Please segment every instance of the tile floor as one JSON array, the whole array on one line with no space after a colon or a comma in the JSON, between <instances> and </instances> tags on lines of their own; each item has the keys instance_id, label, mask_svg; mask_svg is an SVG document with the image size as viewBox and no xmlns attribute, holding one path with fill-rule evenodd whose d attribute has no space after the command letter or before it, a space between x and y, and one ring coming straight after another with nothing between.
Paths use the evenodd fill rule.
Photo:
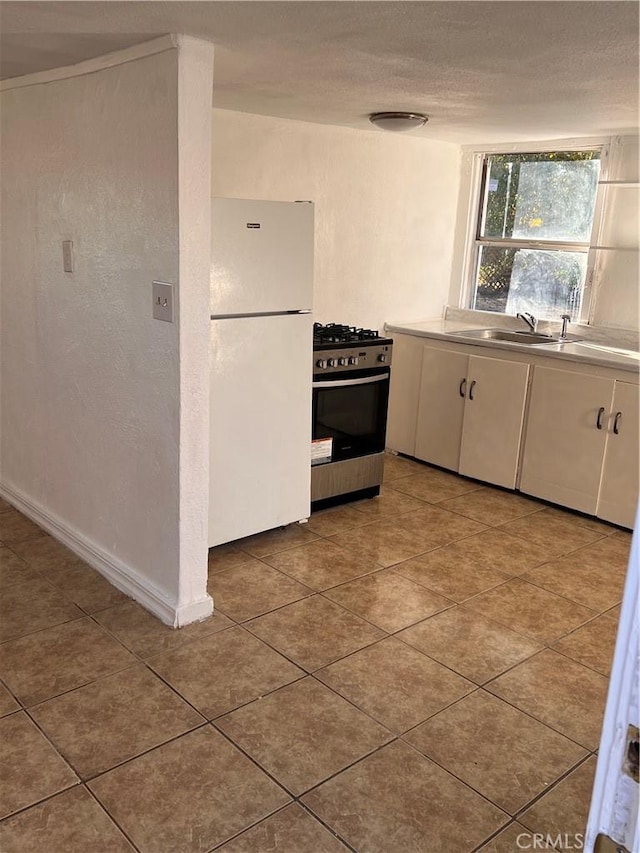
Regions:
<instances>
[{"instance_id":1,"label":"tile floor","mask_svg":"<svg viewBox=\"0 0 640 853\"><path fill-rule=\"evenodd\" d=\"M208 853L337 853L348 850L372 853L515 853L520 833L574 834L584 830L630 540L628 532L404 459L388 456L381 497L314 514L308 523L259 535L210 551L210 589L216 600L215 617L176 632L166 628L14 509L0 502L0 767L0 849L5 853Z\"/></svg>"}]
</instances>

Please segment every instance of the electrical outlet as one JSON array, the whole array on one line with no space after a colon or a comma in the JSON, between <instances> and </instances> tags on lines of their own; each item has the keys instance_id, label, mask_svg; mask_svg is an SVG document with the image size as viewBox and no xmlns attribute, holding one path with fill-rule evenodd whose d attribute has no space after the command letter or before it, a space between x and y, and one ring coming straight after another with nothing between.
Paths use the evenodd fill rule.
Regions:
<instances>
[{"instance_id":1,"label":"electrical outlet","mask_svg":"<svg viewBox=\"0 0 640 853\"><path fill-rule=\"evenodd\" d=\"M173 322L173 285L169 283L157 281L153 281L152 289L153 303L153 318L169 322Z\"/></svg>"}]
</instances>

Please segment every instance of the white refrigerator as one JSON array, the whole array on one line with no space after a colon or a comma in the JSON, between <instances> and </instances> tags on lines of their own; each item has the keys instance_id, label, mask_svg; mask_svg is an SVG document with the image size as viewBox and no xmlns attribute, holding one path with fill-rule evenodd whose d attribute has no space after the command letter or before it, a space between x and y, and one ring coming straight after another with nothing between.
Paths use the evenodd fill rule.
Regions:
<instances>
[{"instance_id":1,"label":"white refrigerator","mask_svg":"<svg viewBox=\"0 0 640 853\"><path fill-rule=\"evenodd\" d=\"M210 383L210 458L209 547L307 518L310 511L310 460L312 359L313 205L308 202L281 202L223 198L212 200Z\"/></svg>"}]
</instances>

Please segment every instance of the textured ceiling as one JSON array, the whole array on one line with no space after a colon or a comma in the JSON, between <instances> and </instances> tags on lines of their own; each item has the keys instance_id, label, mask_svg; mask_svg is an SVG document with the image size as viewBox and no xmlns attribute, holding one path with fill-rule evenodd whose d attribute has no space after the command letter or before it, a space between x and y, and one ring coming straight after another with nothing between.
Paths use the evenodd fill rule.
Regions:
<instances>
[{"instance_id":1,"label":"textured ceiling","mask_svg":"<svg viewBox=\"0 0 640 853\"><path fill-rule=\"evenodd\" d=\"M638 126L638 4L633 0L606 2L550 0L510 2L401 2L325 2L318 0L279 2L135 2L15 2L4 0L0 6L0 74L5 78L67 65L171 32L200 37L215 42L214 107L356 128L371 128L366 119L371 111L404 110L427 112L431 121L414 135L460 143L528 140L629 132Z\"/></svg>"}]
</instances>

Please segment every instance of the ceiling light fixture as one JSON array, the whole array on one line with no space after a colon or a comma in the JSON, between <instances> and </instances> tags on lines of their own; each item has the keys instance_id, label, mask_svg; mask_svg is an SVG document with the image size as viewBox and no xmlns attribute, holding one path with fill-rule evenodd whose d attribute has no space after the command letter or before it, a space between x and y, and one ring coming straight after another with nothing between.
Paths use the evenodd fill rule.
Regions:
<instances>
[{"instance_id":1,"label":"ceiling light fixture","mask_svg":"<svg viewBox=\"0 0 640 853\"><path fill-rule=\"evenodd\" d=\"M428 116L423 114L408 112L377 112L369 115L369 119L371 123L382 129L394 132L401 132L416 129L423 126L428 120Z\"/></svg>"}]
</instances>

